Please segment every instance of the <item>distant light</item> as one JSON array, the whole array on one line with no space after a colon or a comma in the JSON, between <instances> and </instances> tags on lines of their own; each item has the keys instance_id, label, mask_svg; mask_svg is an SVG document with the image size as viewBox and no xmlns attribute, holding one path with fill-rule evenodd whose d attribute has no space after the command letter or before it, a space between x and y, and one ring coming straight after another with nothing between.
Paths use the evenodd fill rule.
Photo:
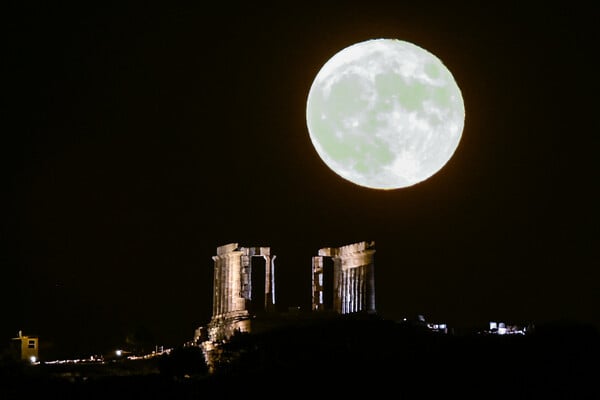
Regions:
<instances>
[{"instance_id":1,"label":"distant light","mask_svg":"<svg viewBox=\"0 0 600 400\"><path fill-rule=\"evenodd\" d=\"M498 328L498 333L499 335L503 335L507 333L507 329L505 327L502 327Z\"/></svg>"},{"instance_id":2,"label":"distant light","mask_svg":"<svg viewBox=\"0 0 600 400\"><path fill-rule=\"evenodd\" d=\"M115 352L118 357L120 357L122 354L122 350L116 350L116 352Z\"/></svg>"},{"instance_id":3,"label":"distant light","mask_svg":"<svg viewBox=\"0 0 600 400\"><path fill-rule=\"evenodd\" d=\"M490 322L489 325L490 330L497 329L497 327L498 327L496 322Z\"/></svg>"},{"instance_id":4,"label":"distant light","mask_svg":"<svg viewBox=\"0 0 600 400\"><path fill-rule=\"evenodd\" d=\"M36 363L37 359L35 356L31 356L30 359L31 363Z\"/></svg>"}]
</instances>

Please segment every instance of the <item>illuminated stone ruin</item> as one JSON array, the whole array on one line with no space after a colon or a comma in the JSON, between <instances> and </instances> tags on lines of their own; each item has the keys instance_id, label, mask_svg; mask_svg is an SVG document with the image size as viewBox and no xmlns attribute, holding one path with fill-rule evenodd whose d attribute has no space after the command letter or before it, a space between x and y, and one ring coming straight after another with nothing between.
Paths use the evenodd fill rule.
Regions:
<instances>
[{"instance_id":1,"label":"illuminated stone ruin","mask_svg":"<svg viewBox=\"0 0 600 400\"><path fill-rule=\"evenodd\" d=\"M375 313L374 254L374 242L368 242L364 241L335 248L323 248L318 251L318 255L312 258L312 284L313 292L312 307L313 311L332 311L342 314L346 314L360 312Z\"/></svg>"},{"instance_id":2,"label":"illuminated stone ruin","mask_svg":"<svg viewBox=\"0 0 600 400\"><path fill-rule=\"evenodd\" d=\"M235 331L250 332L250 318L262 312L274 311L275 299L274 264L276 256L271 256L269 247L238 247L238 243L231 243L217 248L217 255L213 256L214 264L213 305L212 318L208 325L208 339L213 342L226 340L232 336ZM264 265L259 261L260 257L264 260Z\"/></svg>"},{"instance_id":3,"label":"illuminated stone ruin","mask_svg":"<svg viewBox=\"0 0 600 400\"><path fill-rule=\"evenodd\" d=\"M258 332L288 323L289 317L279 319L275 309L275 255L271 256L269 247L239 247L237 242L217 247L217 254L214 258L213 304L212 317L208 325L197 328L191 345L200 345L203 350L209 370L213 371L220 357L219 352L220 345L230 340L236 332ZM312 257L313 294L312 311L329 311L333 314L368 313L375 313L374 262L374 242L360 242L336 248L323 248L318 251L318 256Z\"/></svg>"}]
</instances>

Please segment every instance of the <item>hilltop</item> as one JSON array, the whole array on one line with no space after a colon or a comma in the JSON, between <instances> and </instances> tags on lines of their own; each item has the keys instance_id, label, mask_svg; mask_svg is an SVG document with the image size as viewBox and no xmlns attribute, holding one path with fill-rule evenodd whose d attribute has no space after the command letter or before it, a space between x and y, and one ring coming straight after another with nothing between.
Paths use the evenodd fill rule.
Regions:
<instances>
[{"instance_id":1,"label":"hilltop","mask_svg":"<svg viewBox=\"0 0 600 400\"><path fill-rule=\"evenodd\" d=\"M69 371L48 368L42 369L2 370L2 397L7 399L33 395L81 398L173 398L198 398L203 395L216 394L231 396L256 394L268 398L274 398L290 392L318 397L322 395L354 395L358 391L375 395L392 393L397 398L429 398L456 395L473 398L502 398L516 395L520 398L589 398L600 393L595 382L599 372L600 336L597 330L586 325L547 324L526 335L503 336L489 335L452 335L433 332L417 324L396 322L377 318L341 318L303 320L260 332L237 334L221 346L217 370L212 374L208 373L198 348L183 347L169 355L145 363L133 361L90 368L74 367Z\"/></svg>"}]
</instances>

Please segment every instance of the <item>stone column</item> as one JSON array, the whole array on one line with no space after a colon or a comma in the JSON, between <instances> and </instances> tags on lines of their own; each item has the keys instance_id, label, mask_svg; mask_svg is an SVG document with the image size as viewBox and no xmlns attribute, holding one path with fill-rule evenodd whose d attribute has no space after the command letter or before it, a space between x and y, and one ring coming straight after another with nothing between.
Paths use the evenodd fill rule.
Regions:
<instances>
[{"instance_id":1,"label":"stone column","mask_svg":"<svg viewBox=\"0 0 600 400\"><path fill-rule=\"evenodd\" d=\"M220 306L219 302L220 298L219 281L220 268L217 262L217 257L213 256L212 258L214 262L213 286L213 298L212 317L214 318L219 312L219 308Z\"/></svg>"},{"instance_id":2,"label":"stone column","mask_svg":"<svg viewBox=\"0 0 600 400\"><path fill-rule=\"evenodd\" d=\"M265 311L274 311L275 301L275 263L276 255L273 255L272 257L264 255L265 263L265 270L266 268L265 277Z\"/></svg>"},{"instance_id":3,"label":"stone column","mask_svg":"<svg viewBox=\"0 0 600 400\"><path fill-rule=\"evenodd\" d=\"M334 309L341 314L360 312L375 312L374 262L373 261L375 251L373 242L360 242L340 247L336 249L321 249L330 254L335 254L334 261L335 292L336 296L334 300Z\"/></svg>"},{"instance_id":4,"label":"stone column","mask_svg":"<svg viewBox=\"0 0 600 400\"><path fill-rule=\"evenodd\" d=\"M318 311L323 309L323 256L313 256L312 259L312 311Z\"/></svg>"},{"instance_id":5,"label":"stone column","mask_svg":"<svg viewBox=\"0 0 600 400\"><path fill-rule=\"evenodd\" d=\"M339 313L343 313L344 304L343 303L344 283L344 279L343 272L341 266L341 260L337 257L333 257L334 286L333 291L334 289L333 309Z\"/></svg>"},{"instance_id":6,"label":"stone column","mask_svg":"<svg viewBox=\"0 0 600 400\"><path fill-rule=\"evenodd\" d=\"M242 296L242 252L237 250L237 244L231 244L217 248L217 255L213 257L215 276L214 280L213 311L213 318L220 317L226 317L228 313L233 313L245 310L244 298Z\"/></svg>"}]
</instances>

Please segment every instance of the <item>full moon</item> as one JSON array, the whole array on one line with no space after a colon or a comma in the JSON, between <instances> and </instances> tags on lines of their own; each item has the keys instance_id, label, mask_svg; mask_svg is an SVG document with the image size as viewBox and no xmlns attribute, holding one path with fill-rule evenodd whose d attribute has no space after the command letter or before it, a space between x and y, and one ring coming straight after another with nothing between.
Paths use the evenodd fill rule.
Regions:
<instances>
[{"instance_id":1,"label":"full moon","mask_svg":"<svg viewBox=\"0 0 600 400\"><path fill-rule=\"evenodd\" d=\"M318 154L326 165L341 177L360 186L376 189L389 190L411 186L427 179L439 171L455 153L462 135L465 113L461 92L451 73L437 57L415 44L395 39L372 39L344 48L326 62L315 77L308 95L306 117L310 138Z\"/></svg>"}]
</instances>

